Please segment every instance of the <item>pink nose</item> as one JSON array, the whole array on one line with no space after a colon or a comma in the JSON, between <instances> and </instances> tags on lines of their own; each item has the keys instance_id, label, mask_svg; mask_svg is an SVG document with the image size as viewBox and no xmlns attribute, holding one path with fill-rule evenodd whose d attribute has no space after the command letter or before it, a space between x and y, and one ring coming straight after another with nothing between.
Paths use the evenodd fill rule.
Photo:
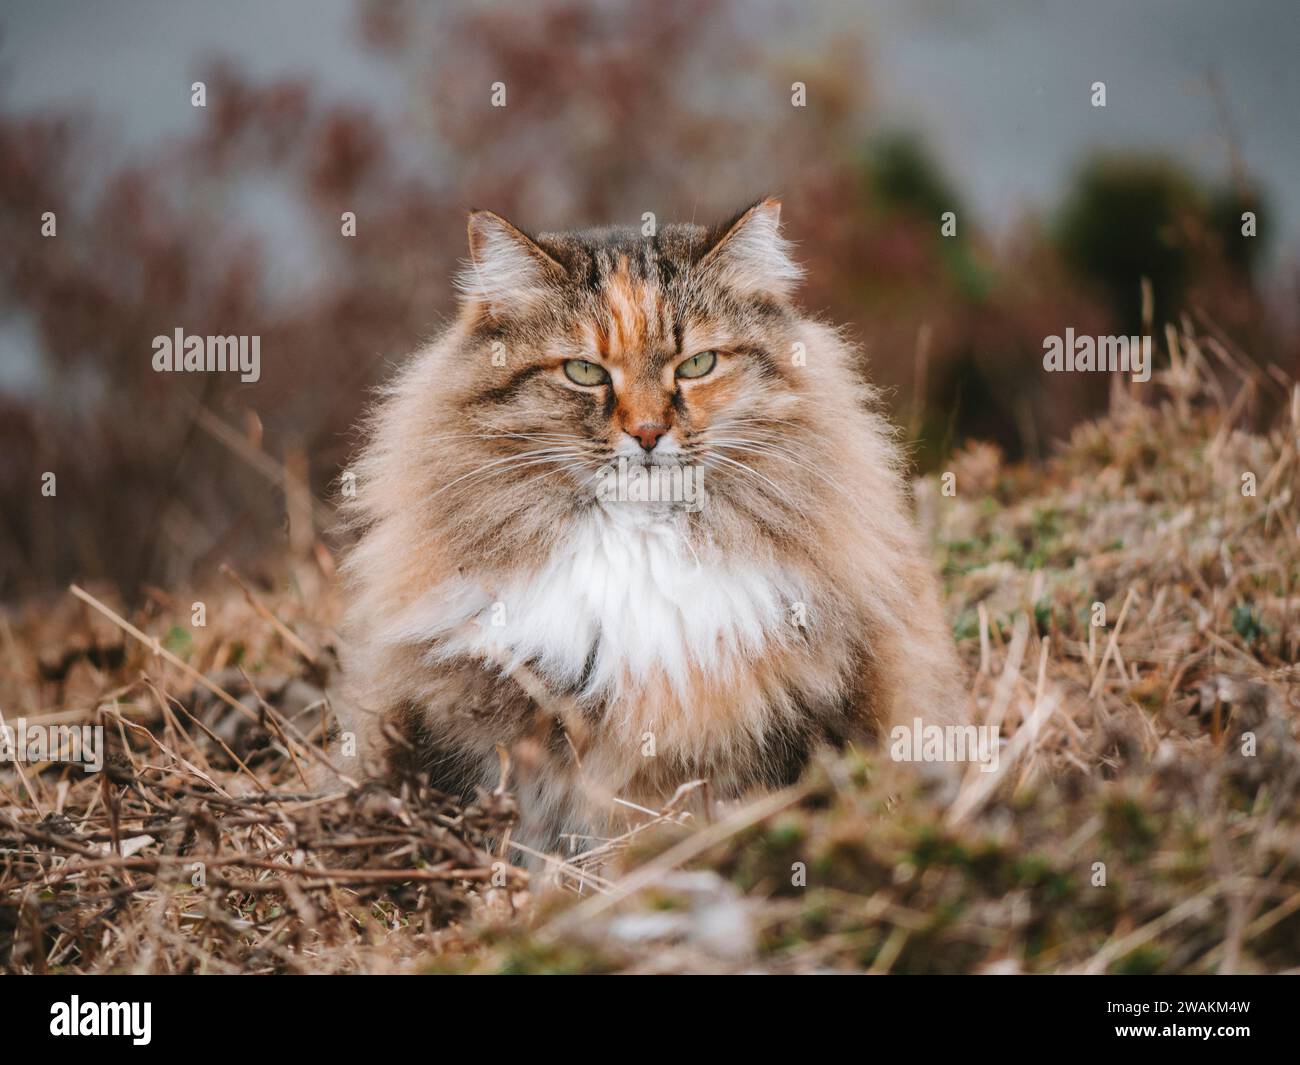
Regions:
<instances>
[{"instance_id":1,"label":"pink nose","mask_svg":"<svg viewBox=\"0 0 1300 1065\"><path fill-rule=\"evenodd\" d=\"M648 452L653 450L659 440L668 430L667 426L656 424L645 423L625 430Z\"/></svg>"}]
</instances>

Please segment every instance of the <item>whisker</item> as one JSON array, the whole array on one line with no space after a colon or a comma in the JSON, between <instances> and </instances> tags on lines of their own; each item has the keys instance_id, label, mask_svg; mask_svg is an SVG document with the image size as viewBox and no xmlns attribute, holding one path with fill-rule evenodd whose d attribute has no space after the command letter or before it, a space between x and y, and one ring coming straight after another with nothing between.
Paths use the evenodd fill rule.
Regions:
<instances>
[{"instance_id":1,"label":"whisker","mask_svg":"<svg viewBox=\"0 0 1300 1065\"><path fill-rule=\"evenodd\" d=\"M743 472L768 484L785 503L793 510L800 510L799 506L774 482L748 465L715 452L708 456L705 461L706 467L711 459L739 469Z\"/></svg>"},{"instance_id":2,"label":"whisker","mask_svg":"<svg viewBox=\"0 0 1300 1065\"><path fill-rule=\"evenodd\" d=\"M552 461L566 457L584 457L576 446L541 448L506 457L495 459L460 476L425 497L423 502L427 502L465 480L486 474L490 476L532 463L522 463L526 459L536 459L540 461Z\"/></svg>"},{"instance_id":3,"label":"whisker","mask_svg":"<svg viewBox=\"0 0 1300 1065\"><path fill-rule=\"evenodd\" d=\"M805 461L796 453L775 442L735 438L705 439L709 446L721 449L743 451L763 455L783 461L820 479L823 483L839 492L856 507L862 507L863 503L846 490L840 483Z\"/></svg>"}]
</instances>

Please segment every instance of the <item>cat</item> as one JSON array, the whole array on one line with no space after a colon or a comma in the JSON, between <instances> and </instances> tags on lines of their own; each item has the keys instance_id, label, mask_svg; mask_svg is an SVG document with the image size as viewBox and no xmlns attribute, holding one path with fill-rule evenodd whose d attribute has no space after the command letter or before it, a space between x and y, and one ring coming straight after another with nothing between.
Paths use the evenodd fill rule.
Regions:
<instances>
[{"instance_id":1,"label":"cat","mask_svg":"<svg viewBox=\"0 0 1300 1065\"><path fill-rule=\"evenodd\" d=\"M792 300L801 272L780 229L780 201L765 198L720 227L667 224L651 237L622 227L530 237L494 212L472 211L457 319L385 386L369 419L348 507L359 537L346 562L345 670L352 709L344 723L368 772L384 776L415 770L441 790L466 795L506 784L521 806L516 838L533 852L590 847L618 827L629 803L657 810L684 784L705 779L714 797L731 798L792 783L817 747L874 738L895 724L959 724L969 719L964 686L932 572L912 523L896 437L841 332L802 313Z\"/></svg>"}]
</instances>

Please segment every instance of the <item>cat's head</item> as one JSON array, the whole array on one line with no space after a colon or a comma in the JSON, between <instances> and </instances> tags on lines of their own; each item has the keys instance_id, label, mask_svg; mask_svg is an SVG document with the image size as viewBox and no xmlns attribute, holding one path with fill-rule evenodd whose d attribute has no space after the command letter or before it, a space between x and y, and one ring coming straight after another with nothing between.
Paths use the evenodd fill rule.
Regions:
<instances>
[{"instance_id":1,"label":"cat's head","mask_svg":"<svg viewBox=\"0 0 1300 1065\"><path fill-rule=\"evenodd\" d=\"M808 448L818 443L803 417L808 400L799 349L802 319L789 300L801 273L780 230L780 203L767 198L713 229L693 224L666 224L651 236L630 228L529 236L496 214L476 210L469 218L469 258L459 278L463 332L454 367L463 465L482 459L472 484L505 486L508 470L587 491L596 475L616 464L702 468L708 472L709 494L781 502L782 486L800 482Z\"/></svg>"}]
</instances>

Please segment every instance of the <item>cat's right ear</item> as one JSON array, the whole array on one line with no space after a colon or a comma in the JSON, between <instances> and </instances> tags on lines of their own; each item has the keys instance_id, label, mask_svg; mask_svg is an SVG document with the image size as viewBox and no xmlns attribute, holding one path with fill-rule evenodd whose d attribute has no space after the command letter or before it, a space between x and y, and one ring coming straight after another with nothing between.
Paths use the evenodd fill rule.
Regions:
<instances>
[{"instance_id":1,"label":"cat's right ear","mask_svg":"<svg viewBox=\"0 0 1300 1065\"><path fill-rule=\"evenodd\" d=\"M545 297L549 288L565 274L563 268L528 236L501 216L487 210L474 210L469 214L468 231L469 258L456 278L456 285L466 303L482 307L495 316L528 310Z\"/></svg>"},{"instance_id":2,"label":"cat's right ear","mask_svg":"<svg viewBox=\"0 0 1300 1065\"><path fill-rule=\"evenodd\" d=\"M716 231L709 249L699 261L697 269L711 272L728 286L744 294L761 294L787 299L804 272L791 256L791 244L781 235L780 224L781 203L778 199L769 197L754 204Z\"/></svg>"}]
</instances>

